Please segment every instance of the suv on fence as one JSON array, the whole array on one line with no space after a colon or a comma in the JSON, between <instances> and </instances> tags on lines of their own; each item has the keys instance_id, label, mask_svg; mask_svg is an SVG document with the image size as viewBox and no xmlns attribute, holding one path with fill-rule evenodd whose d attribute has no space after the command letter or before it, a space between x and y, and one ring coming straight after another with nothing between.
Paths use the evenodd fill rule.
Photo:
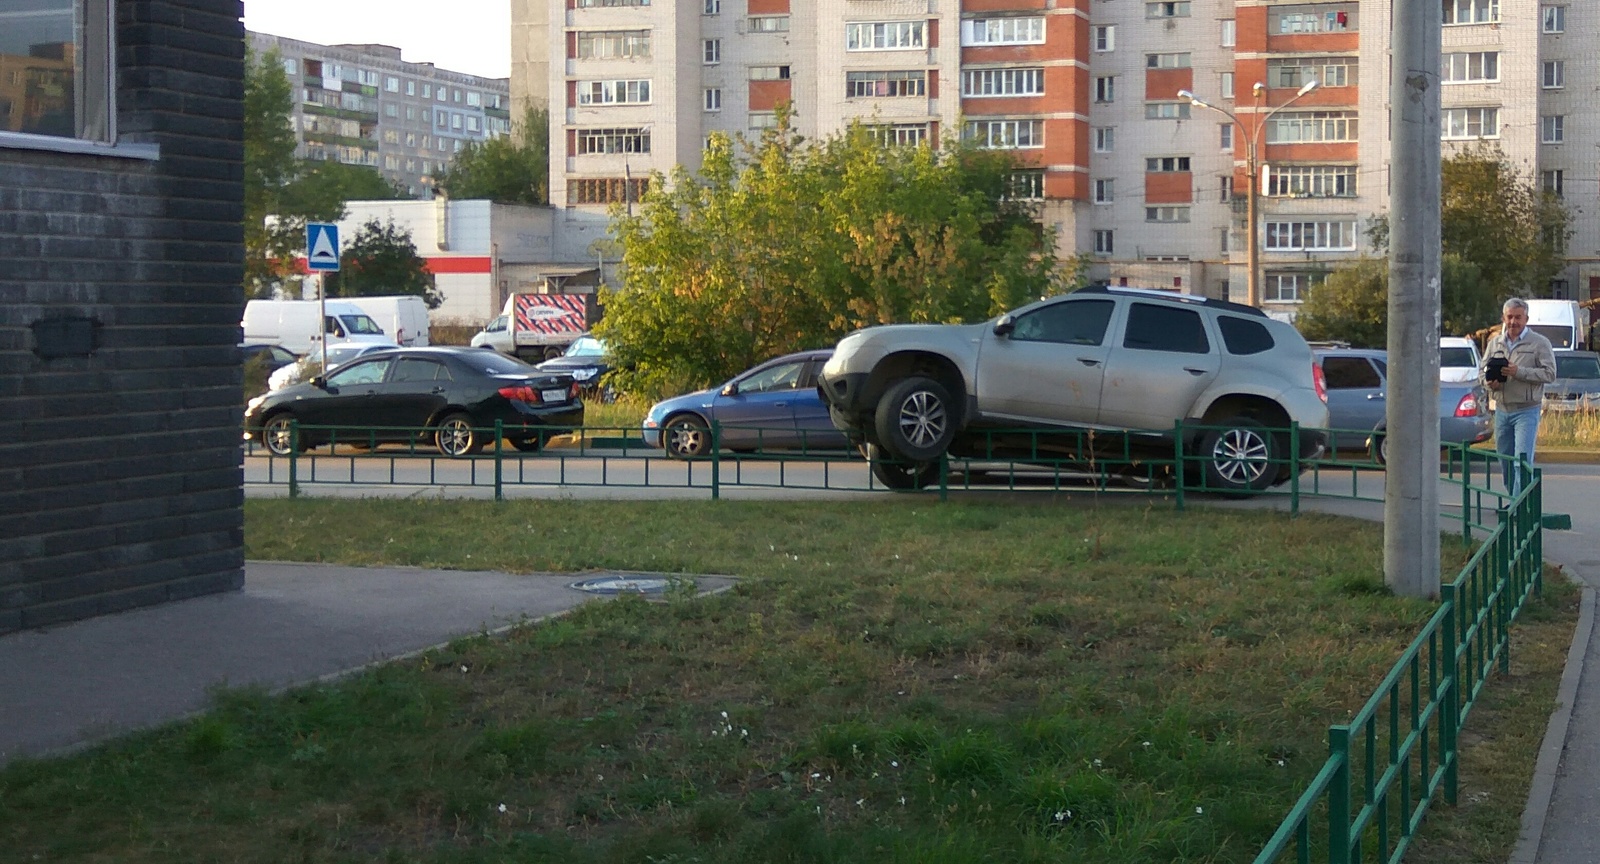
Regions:
<instances>
[{"instance_id":1,"label":"suv on fence","mask_svg":"<svg viewBox=\"0 0 1600 864\"><path fill-rule=\"evenodd\" d=\"M1237 493L1256 492L1290 477L1288 451L1291 422L1309 428L1300 435L1301 457L1320 456L1328 413L1321 372L1307 343L1293 327L1248 306L1172 293L1099 286L1040 301L979 325L878 325L843 338L819 376L819 388L835 425L866 452L876 476L891 488L918 488L934 481L940 456L1003 458L1008 454L1038 455L1026 435L1012 435L1009 450L1004 430L1039 426L1115 433L1104 438L1157 458L1172 458L1175 423L1194 424L1182 443L1208 488Z\"/></svg>"}]
</instances>

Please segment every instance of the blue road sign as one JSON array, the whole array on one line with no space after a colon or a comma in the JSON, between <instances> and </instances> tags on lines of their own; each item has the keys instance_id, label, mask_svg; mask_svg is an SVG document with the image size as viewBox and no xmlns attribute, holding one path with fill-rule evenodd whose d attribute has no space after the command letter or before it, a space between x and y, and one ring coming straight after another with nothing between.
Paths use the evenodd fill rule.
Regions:
<instances>
[{"instance_id":1,"label":"blue road sign","mask_svg":"<svg viewBox=\"0 0 1600 864\"><path fill-rule=\"evenodd\" d=\"M337 225L330 223L307 223L307 268L313 272L331 272L338 271L340 261L338 232Z\"/></svg>"}]
</instances>

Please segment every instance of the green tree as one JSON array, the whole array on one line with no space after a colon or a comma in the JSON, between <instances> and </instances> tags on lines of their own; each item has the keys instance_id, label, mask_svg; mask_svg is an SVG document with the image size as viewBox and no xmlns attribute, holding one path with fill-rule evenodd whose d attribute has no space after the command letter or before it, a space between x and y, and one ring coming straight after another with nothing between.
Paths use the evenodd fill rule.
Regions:
<instances>
[{"instance_id":1,"label":"green tree","mask_svg":"<svg viewBox=\"0 0 1600 864\"><path fill-rule=\"evenodd\" d=\"M280 195L280 209L285 212L306 215L314 221L336 221L346 214L346 202L353 200L395 200L410 197L396 185L383 177L375 168L332 161L309 160L298 163L295 179L285 187Z\"/></svg>"},{"instance_id":2,"label":"green tree","mask_svg":"<svg viewBox=\"0 0 1600 864\"><path fill-rule=\"evenodd\" d=\"M1387 343L1389 261L1385 258L1364 258L1328 275L1326 281L1311 288L1296 318L1296 326L1309 341L1343 341L1357 347L1384 348ZM1454 254L1447 254L1441 262L1441 325L1443 334L1471 333L1498 315L1500 301L1479 265Z\"/></svg>"},{"instance_id":3,"label":"green tree","mask_svg":"<svg viewBox=\"0 0 1600 864\"><path fill-rule=\"evenodd\" d=\"M780 353L831 344L857 327L890 322L972 322L1067 287L1067 278L1081 278L1082 267L1060 268L1031 203L1006 196L1017 167L1003 152L974 150L950 140L939 146L887 147L860 125L820 141L805 141L789 131L786 111L780 111L779 125L735 155L735 140L714 133L696 175L679 168L669 178L654 174L641 201L613 209L613 233L622 244L621 288L602 290L607 315L594 329L611 345L621 387L648 395L713 384L761 360Z\"/></svg>"},{"instance_id":4,"label":"green tree","mask_svg":"<svg viewBox=\"0 0 1600 864\"><path fill-rule=\"evenodd\" d=\"M469 142L454 158L451 164L437 180L438 186L454 199L489 199L499 203L541 205L548 204L549 138L549 112L543 108L530 108L512 136Z\"/></svg>"},{"instance_id":5,"label":"green tree","mask_svg":"<svg viewBox=\"0 0 1600 864\"><path fill-rule=\"evenodd\" d=\"M417 295L423 297L429 309L438 308L443 298L437 290L434 275L427 270L425 260L418 254L409 232L391 222L383 223L373 219L365 223L341 254L339 271L326 274L324 285L329 297L392 295Z\"/></svg>"},{"instance_id":6,"label":"green tree","mask_svg":"<svg viewBox=\"0 0 1600 864\"><path fill-rule=\"evenodd\" d=\"M288 118L292 109L291 90L280 56L275 50L260 56L251 50L246 58L244 109L244 219L246 291L251 297L268 295L272 284L290 272L288 260L295 247L294 225L268 218L280 212L280 195L299 173L295 158L296 136ZM298 227L303 231L303 219Z\"/></svg>"}]
</instances>

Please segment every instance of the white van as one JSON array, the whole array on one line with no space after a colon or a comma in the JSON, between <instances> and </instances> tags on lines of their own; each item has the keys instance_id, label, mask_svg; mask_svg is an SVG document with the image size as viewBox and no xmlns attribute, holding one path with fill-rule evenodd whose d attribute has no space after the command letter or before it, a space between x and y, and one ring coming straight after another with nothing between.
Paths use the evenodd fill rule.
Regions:
<instances>
[{"instance_id":1,"label":"white van","mask_svg":"<svg viewBox=\"0 0 1600 864\"><path fill-rule=\"evenodd\" d=\"M1528 328L1548 338L1554 351L1587 350L1587 340L1589 329L1589 310L1580 307L1576 300L1528 299Z\"/></svg>"},{"instance_id":2,"label":"white van","mask_svg":"<svg viewBox=\"0 0 1600 864\"><path fill-rule=\"evenodd\" d=\"M1463 383L1478 380L1481 360L1477 345L1472 339L1465 337L1452 337L1446 336L1439 339L1440 361L1440 382L1445 383Z\"/></svg>"},{"instance_id":3,"label":"white van","mask_svg":"<svg viewBox=\"0 0 1600 864\"><path fill-rule=\"evenodd\" d=\"M340 298L340 302L348 303L359 308L376 321L381 328L400 346L409 347L429 346L429 317L427 305L420 295L395 295L391 296L364 296Z\"/></svg>"},{"instance_id":4,"label":"white van","mask_svg":"<svg viewBox=\"0 0 1600 864\"><path fill-rule=\"evenodd\" d=\"M388 343L392 341L373 318L351 303L342 300L326 302L326 319L319 323L320 307L319 301L265 300L249 300L246 306L242 324L245 344L277 344L295 353L305 355L318 348L325 332L329 344L344 342L377 342Z\"/></svg>"}]
</instances>

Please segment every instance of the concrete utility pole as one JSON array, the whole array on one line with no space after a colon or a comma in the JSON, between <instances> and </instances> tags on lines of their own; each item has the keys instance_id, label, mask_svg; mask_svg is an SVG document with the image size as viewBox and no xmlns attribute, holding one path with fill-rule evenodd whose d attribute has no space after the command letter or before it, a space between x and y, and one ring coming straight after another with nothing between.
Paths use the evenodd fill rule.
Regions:
<instances>
[{"instance_id":1,"label":"concrete utility pole","mask_svg":"<svg viewBox=\"0 0 1600 864\"><path fill-rule=\"evenodd\" d=\"M1391 67L1390 250L1388 341L1387 433L1389 440L1385 494L1384 566L1386 583L1398 596L1438 597L1440 584L1439 457L1439 334L1441 310L1441 175L1440 78L1442 20L1434 0L1395 0Z\"/></svg>"}]
</instances>

